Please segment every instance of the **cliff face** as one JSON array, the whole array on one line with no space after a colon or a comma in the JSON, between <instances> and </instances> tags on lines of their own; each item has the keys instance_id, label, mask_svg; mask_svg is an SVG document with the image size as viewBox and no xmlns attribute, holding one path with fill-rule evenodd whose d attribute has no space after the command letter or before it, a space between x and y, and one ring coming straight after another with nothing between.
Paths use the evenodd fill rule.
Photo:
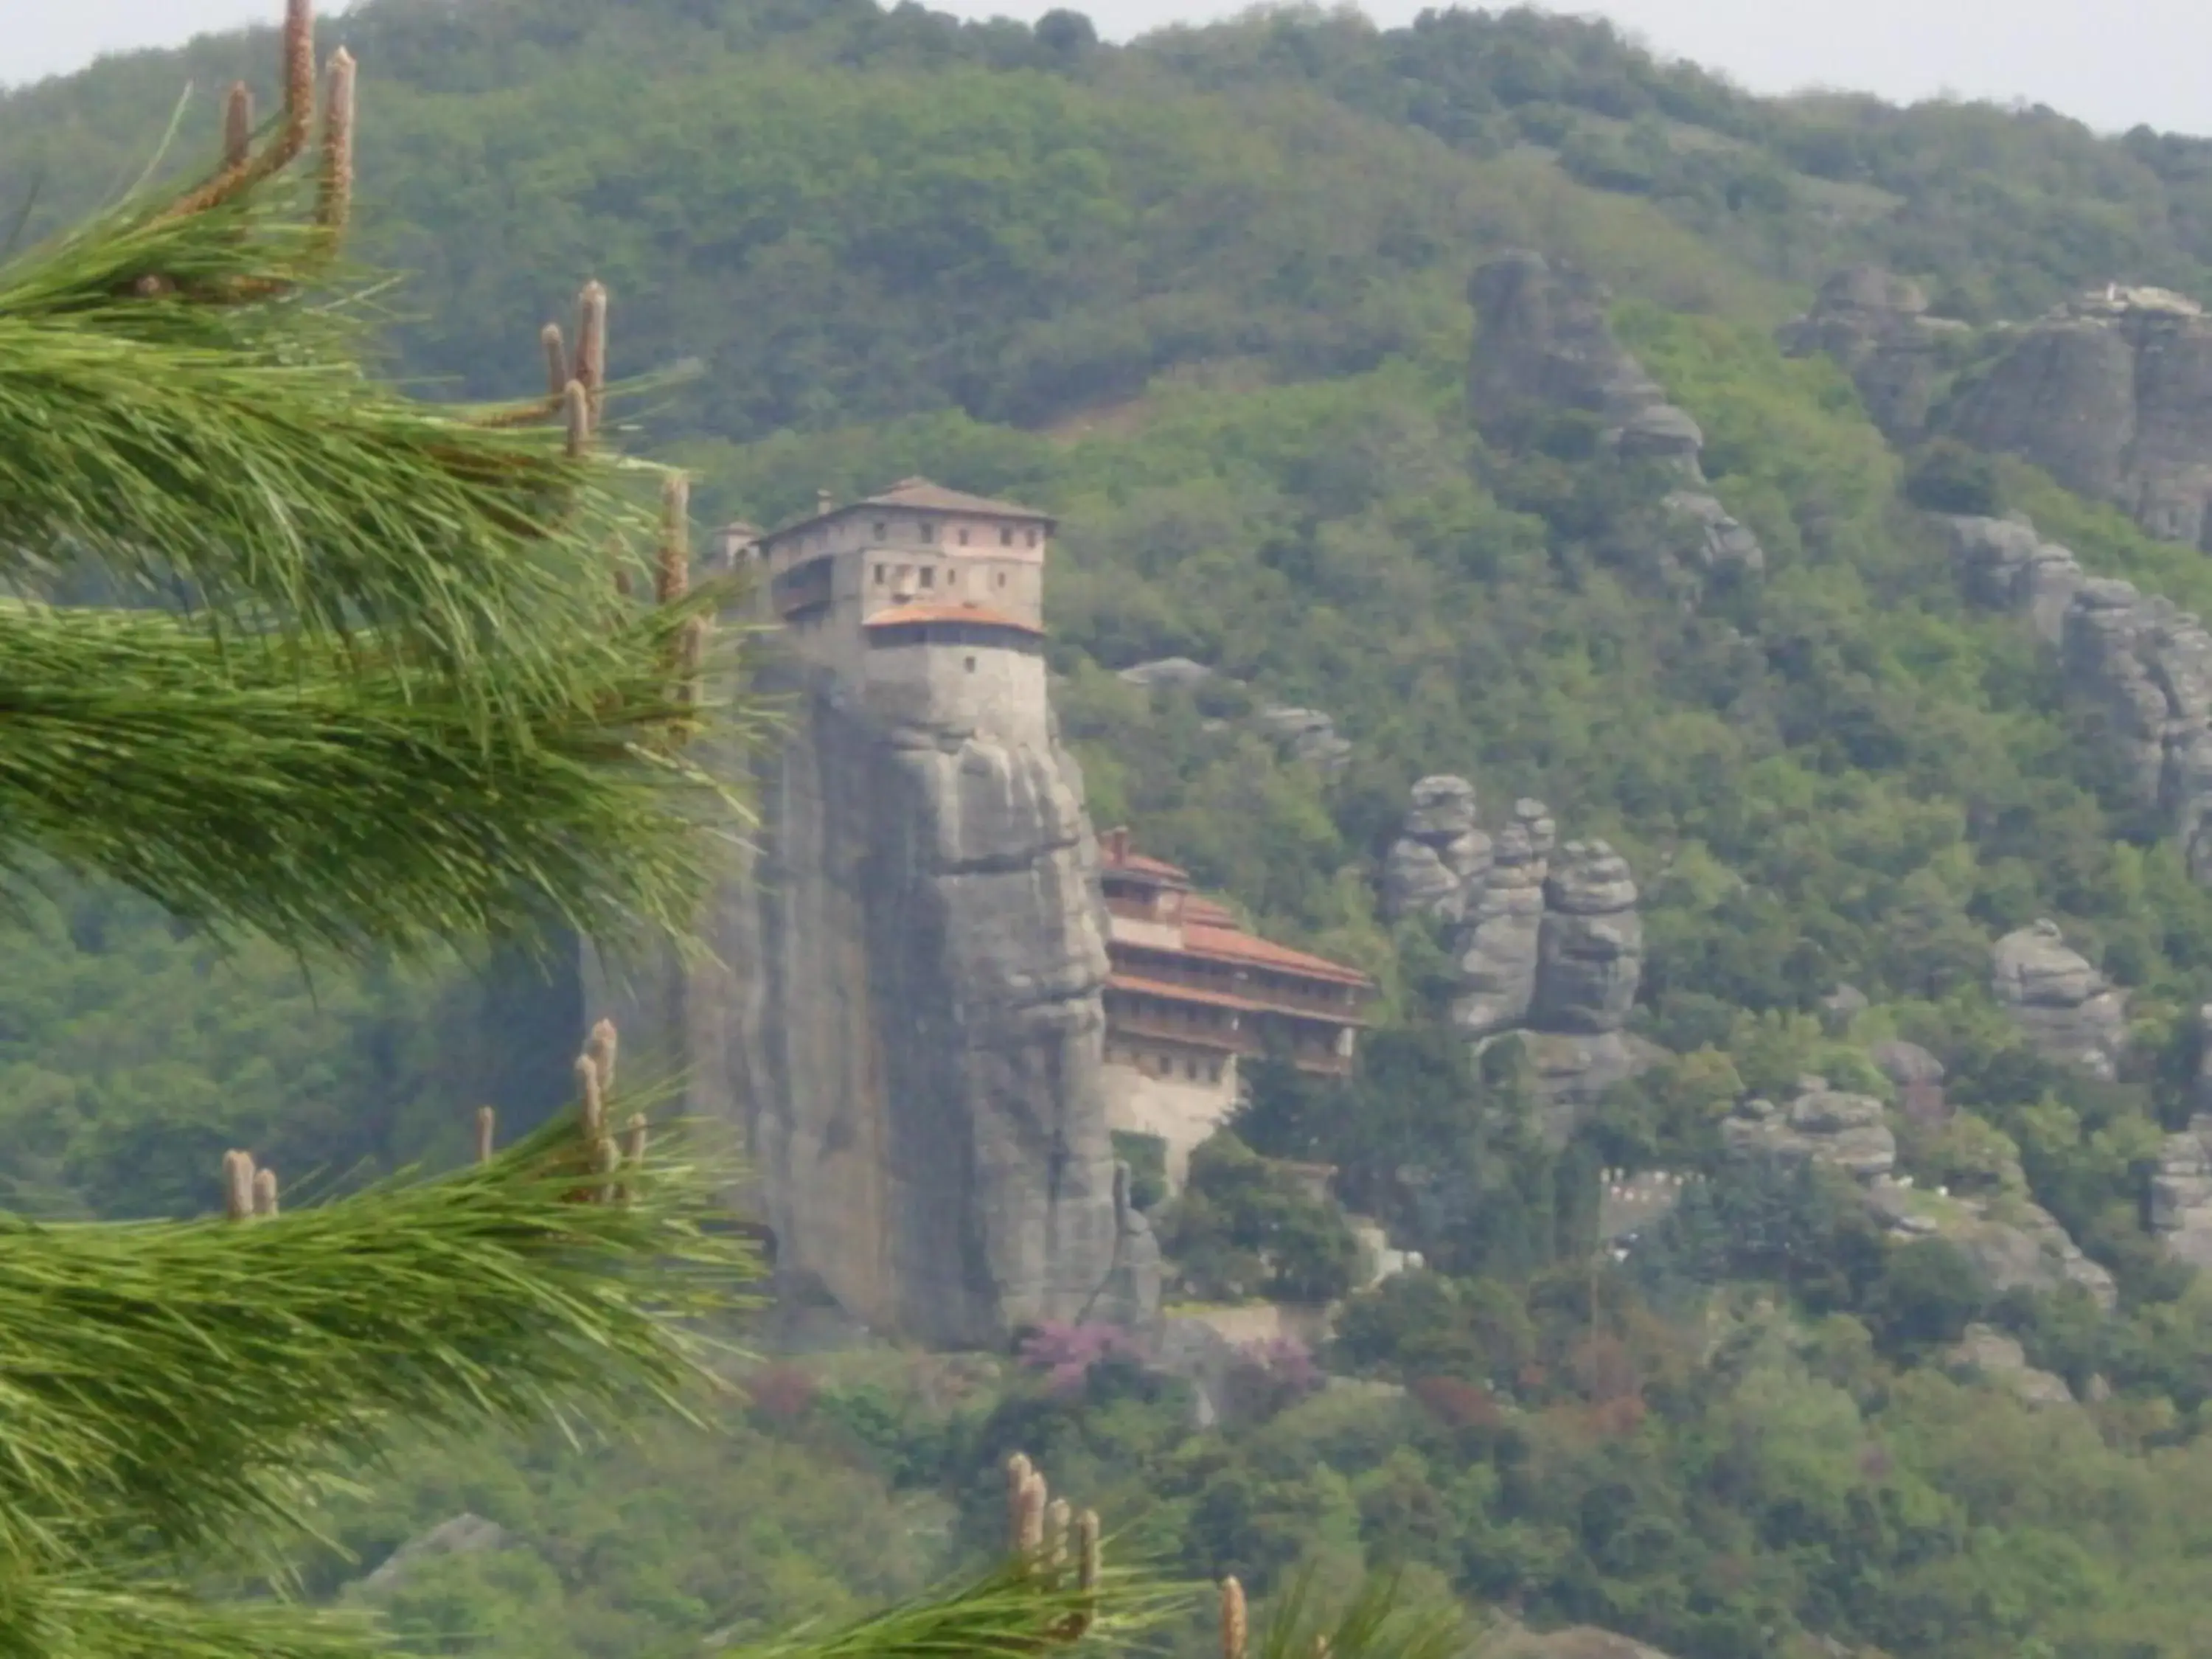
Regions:
<instances>
[{"instance_id":1,"label":"cliff face","mask_svg":"<svg viewBox=\"0 0 2212 1659\"><path fill-rule=\"evenodd\" d=\"M823 1295L870 1328L945 1346L994 1345L1024 1322L1084 1317L1141 1322L1157 1304L1158 1251L1118 1188L1100 1081L1106 957L1079 779L1054 745L891 720L866 711L824 676L791 687L786 742L758 765L763 823L747 872L722 895L713 921L716 954L731 969L687 969L665 988L657 1022L680 1042L695 1109L743 1126L756 1189L750 1206L775 1230L778 1283L787 1296Z\"/></svg>"},{"instance_id":2,"label":"cliff face","mask_svg":"<svg viewBox=\"0 0 2212 1659\"><path fill-rule=\"evenodd\" d=\"M2044 467L2069 489L2119 506L2152 535L2212 550L2212 329L2191 301L2156 290L2124 289L2083 297L2014 332L1998 356L1954 398L1942 422L1949 434L1982 448L2017 454Z\"/></svg>"}]
</instances>

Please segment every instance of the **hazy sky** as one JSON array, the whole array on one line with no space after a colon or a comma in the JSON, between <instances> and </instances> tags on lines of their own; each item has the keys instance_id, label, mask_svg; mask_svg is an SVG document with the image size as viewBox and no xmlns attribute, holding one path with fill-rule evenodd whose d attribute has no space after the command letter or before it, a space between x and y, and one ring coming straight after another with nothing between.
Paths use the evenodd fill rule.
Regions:
<instances>
[{"instance_id":1,"label":"hazy sky","mask_svg":"<svg viewBox=\"0 0 2212 1659\"><path fill-rule=\"evenodd\" d=\"M2212 5L2195 0L1567 0L1557 9L1603 12L1662 52L1721 69L1754 90L1773 92L1815 84L1867 89L1899 100L1951 94L2045 103L2113 131L2142 122L2166 129L2212 135ZM179 42L193 33L274 17L281 0L0 0L0 16L10 24L0 41L0 85L74 69L103 51ZM1242 9L1242 0L1092 0L1085 6L1107 34L1120 38L1164 23L1220 16ZM970 15L1039 14L1053 0L932 0L938 7ZM1419 0L1369 0L1367 9L1387 22L1405 21L1419 9Z\"/></svg>"}]
</instances>

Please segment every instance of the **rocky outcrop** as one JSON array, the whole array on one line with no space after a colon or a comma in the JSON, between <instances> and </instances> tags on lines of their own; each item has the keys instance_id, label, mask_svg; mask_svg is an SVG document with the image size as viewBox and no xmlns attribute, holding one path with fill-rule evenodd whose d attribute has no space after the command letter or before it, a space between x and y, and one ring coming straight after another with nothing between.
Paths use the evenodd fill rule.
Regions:
<instances>
[{"instance_id":1,"label":"rocky outcrop","mask_svg":"<svg viewBox=\"0 0 2212 1659\"><path fill-rule=\"evenodd\" d=\"M1944 1352L1945 1365L1953 1372L1977 1377L2005 1389L2032 1407L2075 1404L2071 1389L2062 1376L2030 1366L2023 1345L2015 1338L1987 1324L1969 1324L1960 1340Z\"/></svg>"},{"instance_id":2,"label":"rocky outcrop","mask_svg":"<svg viewBox=\"0 0 2212 1659\"><path fill-rule=\"evenodd\" d=\"M1881 1102L1873 1097L1831 1089L1823 1078L1809 1077L1801 1079L1796 1095L1784 1107L1758 1097L1741 1103L1722 1125L1723 1143L1733 1152L1790 1163L1816 1162L1834 1167L1864 1182L1888 1175L1895 1167L1898 1149Z\"/></svg>"},{"instance_id":3,"label":"rocky outcrop","mask_svg":"<svg viewBox=\"0 0 2212 1659\"><path fill-rule=\"evenodd\" d=\"M1281 706L1265 706L1255 713L1255 724L1273 738L1289 758L1332 774L1342 770L1351 761L1353 745L1337 731L1333 717L1319 710Z\"/></svg>"},{"instance_id":4,"label":"rocky outcrop","mask_svg":"<svg viewBox=\"0 0 2212 1659\"><path fill-rule=\"evenodd\" d=\"M2176 837L2195 879L2212 883L2212 638L2196 617L2124 581L2091 577L2068 549L2043 540L2025 519L1946 518L1956 565L1971 599L2022 617L2058 653L2069 698L2093 713L2121 757L2137 801L2160 813Z\"/></svg>"},{"instance_id":5,"label":"rocky outcrop","mask_svg":"<svg viewBox=\"0 0 2212 1659\"><path fill-rule=\"evenodd\" d=\"M1938 422L1949 434L1986 450L2015 454L2039 465L2069 489L2120 507L2152 535L2212 551L2212 323L2191 300L2160 289L2114 286L2066 302L2033 323L2006 331L1995 359L1956 393Z\"/></svg>"},{"instance_id":6,"label":"rocky outcrop","mask_svg":"<svg viewBox=\"0 0 2212 1659\"><path fill-rule=\"evenodd\" d=\"M1810 312L1781 329L1778 337L1784 351L1798 357L1823 352L1834 359L1852 380L1872 421L1893 441L1909 443L1923 434L1946 372L1945 349L1972 333L1966 324L1929 317L1927 298L1917 284L1875 266L1860 264L1835 273L1824 283Z\"/></svg>"},{"instance_id":7,"label":"rocky outcrop","mask_svg":"<svg viewBox=\"0 0 2212 1659\"><path fill-rule=\"evenodd\" d=\"M1644 939L1638 889L1626 864L1605 842L1568 842L1552 860L1543 890L1544 914L1539 937L1537 976L1528 1023L1535 1029L1552 1031L1600 1033L1620 1030L1633 1006L1640 981Z\"/></svg>"},{"instance_id":8,"label":"rocky outcrop","mask_svg":"<svg viewBox=\"0 0 2212 1659\"><path fill-rule=\"evenodd\" d=\"M1934 1054L1921 1045L1900 1040L1887 1040L1875 1043L1869 1051L1869 1059L1898 1090L1898 1107L1906 1117L1920 1122L1938 1123L1952 1115L1942 1089L1947 1069Z\"/></svg>"},{"instance_id":9,"label":"rocky outcrop","mask_svg":"<svg viewBox=\"0 0 2212 1659\"><path fill-rule=\"evenodd\" d=\"M1640 981L1643 940L1638 890L1626 862L1603 841L1557 842L1556 825L1541 801L1521 799L1493 836L1483 828L1476 788L1464 778L1437 775L1415 784L1402 832L1384 859L1380 882L1385 913L1394 918L1422 915L1440 921L1457 969L1451 1019L1469 1038L1480 1042L1510 1033L1521 1035L1546 1097L1565 1105L1583 1102L1647 1065L1657 1051L1623 1030Z\"/></svg>"},{"instance_id":10,"label":"rocky outcrop","mask_svg":"<svg viewBox=\"0 0 2212 1659\"><path fill-rule=\"evenodd\" d=\"M2165 1138L2159 1164L2149 1182L2148 1222L2171 1255L2193 1266L2212 1269L2212 1114L2201 1112L2193 1116L2187 1129Z\"/></svg>"},{"instance_id":11,"label":"rocky outcrop","mask_svg":"<svg viewBox=\"0 0 2212 1659\"><path fill-rule=\"evenodd\" d=\"M692 1110L737 1121L746 1130L754 1208L773 1230L778 1285L792 1299L823 1296L874 1330L949 1346L996 1345L1023 1322L1087 1317L1141 1324L1157 1304L1158 1253L1111 1156L1101 1075L1106 955L1092 842L1074 769L1060 750L989 732L896 723L859 708L830 676L793 668L783 745L754 761L763 816L757 851L717 900L709 941L722 964L685 966L645 1000L690 1081Z\"/></svg>"},{"instance_id":12,"label":"rocky outcrop","mask_svg":"<svg viewBox=\"0 0 2212 1659\"><path fill-rule=\"evenodd\" d=\"M1478 424L1489 436L1510 435L1522 416L1531 408L1572 410L1597 417L1601 446L1624 460L1656 465L1680 479L1662 501L1681 532L1665 556L1684 561L1696 574L1762 569L1765 556L1756 538L1713 495L1701 470L1702 431L1689 413L1668 403L1663 391L1613 334L1607 315L1610 297L1601 285L1577 269L1531 251L1516 249L1479 268L1468 290L1477 319L1477 337L1470 364L1468 394Z\"/></svg>"},{"instance_id":13,"label":"rocky outcrop","mask_svg":"<svg viewBox=\"0 0 2212 1659\"><path fill-rule=\"evenodd\" d=\"M2075 1066L2105 1080L2114 1079L2127 1037L2125 1000L2093 964L2065 944L2062 931L2046 918L2002 937L1992 949L1992 993L2038 1050L2056 1061Z\"/></svg>"}]
</instances>

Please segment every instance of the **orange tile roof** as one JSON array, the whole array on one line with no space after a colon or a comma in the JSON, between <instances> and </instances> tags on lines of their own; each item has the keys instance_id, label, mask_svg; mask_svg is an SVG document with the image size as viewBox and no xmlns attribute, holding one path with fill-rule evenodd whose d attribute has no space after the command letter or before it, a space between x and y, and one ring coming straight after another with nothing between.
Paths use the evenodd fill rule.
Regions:
<instances>
[{"instance_id":1,"label":"orange tile roof","mask_svg":"<svg viewBox=\"0 0 2212 1659\"><path fill-rule=\"evenodd\" d=\"M1187 924L1218 926L1233 927L1237 926L1233 914L1226 906L1212 900L1194 895L1183 901L1183 919Z\"/></svg>"},{"instance_id":2,"label":"orange tile roof","mask_svg":"<svg viewBox=\"0 0 2212 1659\"><path fill-rule=\"evenodd\" d=\"M1267 1005L1247 998L1117 971L1109 975L1106 988L1109 990L1254 1012L1266 1011Z\"/></svg>"},{"instance_id":3,"label":"orange tile roof","mask_svg":"<svg viewBox=\"0 0 2212 1659\"><path fill-rule=\"evenodd\" d=\"M997 610L969 602L915 602L878 611L866 619L863 625L867 629L933 623L963 623L1011 629L1041 637L1046 632L1042 627Z\"/></svg>"},{"instance_id":4,"label":"orange tile roof","mask_svg":"<svg viewBox=\"0 0 2212 1659\"><path fill-rule=\"evenodd\" d=\"M1185 927L1183 951L1194 956L1248 963L1255 966L1364 988L1372 982L1363 973L1321 957L1268 941L1232 927L1198 925Z\"/></svg>"}]
</instances>

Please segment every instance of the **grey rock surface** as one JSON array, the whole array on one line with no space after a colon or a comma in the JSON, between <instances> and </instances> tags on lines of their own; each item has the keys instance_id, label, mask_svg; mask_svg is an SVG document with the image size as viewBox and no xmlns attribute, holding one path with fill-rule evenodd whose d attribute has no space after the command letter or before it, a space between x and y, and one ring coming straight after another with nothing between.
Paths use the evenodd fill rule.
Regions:
<instances>
[{"instance_id":1,"label":"grey rock surface","mask_svg":"<svg viewBox=\"0 0 2212 1659\"><path fill-rule=\"evenodd\" d=\"M2114 286L2069 301L2032 323L2007 331L1996 356L1955 395L1937 423L1950 434L1986 450L2015 454L2036 463L2071 489L2121 507L2153 536L2212 550L2212 325L2191 301L2164 290Z\"/></svg>"},{"instance_id":2,"label":"grey rock surface","mask_svg":"<svg viewBox=\"0 0 2212 1659\"><path fill-rule=\"evenodd\" d=\"M2194 616L2124 581L2089 577L2069 549L2043 540L2026 520L1954 517L1945 520L1960 574L1971 599L2021 617L2058 653L2066 695L2075 706L2091 712L2122 757L2136 799L2164 816L2196 880L2212 881L2212 637Z\"/></svg>"},{"instance_id":3,"label":"grey rock surface","mask_svg":"<svg viewBox=\"0 0 2212 1659\"><path fill-rule=\"evenodd\" d=\"M1105 921L1094 882L1097 855L1074 769L1056 743L1019 744L984 732L902 724L857 708L830 677L793 667L764 689L789 697L782 746L753 757L763 820L747 863L717 897L709 941L722 968L687 964L630 992L638 1018L690 1084L691 1109L743 1126L753 1188L741 1199L773 1229L777 1278L793 1297L824 1297L878 1333L951 1347L996 1346L1023 1322L1084 1316L1145 1326L1158 1306L1158 1253L1142 1217L1121 1199L1102 1084Z\"/></svg>"},{"instance_id":4,"label":"grey rock surface","mask_svg":"<svg viewBox=\"0 0 2212 1659\"><path fill-rule=\"evenodd\" d=\"M1897 1146L1881 1103L1872 1097L1829 1089L1823 1079L1808 1079L1786 1107L1756 1098L1746 1103L1721 1124L1723 1143L1733 1152L1792 1163L1812 1161L1832 1165L1863 1182L1890 1174L1897 1160Z\"/></svg>"},{"instance_id":5,"label":"grey rock surface","mask_svg":"<svg viewBox=\"0 0 2212 1659\"><path fill-rule=\"evenodd\" d=\"M2062 1063L2076 1066L2106 1081L2114 1078L2128 1038L2125 999L2094 965L2068 945L2056 924L2045 919L2003 936L1992 949L1992 993L2040 1053Z\"/></svg>"},{"instance_id":6,"label":"grey rock surface","mask_svg":"<svg viewBox=\"0 0 2212 1659\"><path fill-rule=\"evenodd\" d=\"M1119 672L1118 678L1127 683L1148 689L1163 688L1188 689L1213 678L1213 669L1188 658L1175 657L1138 663Z\"/></svg>"},{"instance_id":7,"label":"grey rock surface","mask_svg":"<svg viewBox=\"0 0 2212 1659\"><path fill-rule=\"evenodd\" d=\"M1550 862L1544 888L1544 914L1539 938L1537 979L1528 1023L1546 1031L1601 1033L1620 1030L1636 1000L1643 959L1643 925L1637 909L1638 891L1626 863L1603 841L1566 842Z\"/></svg>"},{"instance_id":8,"label":"grey rock surface","mask_svg":"<svg viewBox=\"0 0 2212 1659\"><path fill-rule=\"evenodd\" d=\"M1665 1051L1623 1030L1640 983L1644 939L1638 887L1626 860L1601 840L1557 845L1557 827L1543 802L1523 798L1493 836L1483 830L1476 787L1463 777L1440 774L1422 779L1412 790L1403 830L1383 860L1379 883L1385 913L1394 918L1420 915L1438 919L1456 968L1452 1022L1474 1044L1516 1035L1531 1059L1538 1087L1554 1109L1546 1121L1557 1137L1572 1127L1573 1109L1593 1102L1604 1089L1650 1066Z\"/></svg>"},{"instance_id":9,"label":"grey rock surface","mask_svg":"<svg viewBox=\"0 0 2212 1659\"><path fill-rule=\"evenodd\" d=\"M2165 1137L2159 1163L2150 1180L2148 1220L2170 1255L2197 1267L2212 1268L2212 1114L2198 1113L2185 1130Z\"/></svg>"},{"instance_id":10,"label":"grey rock surface","mask_svg":"<svg viewBox=\"0 0 2212 1659\"><path fill-rule=\"evenodd\" d=\"M1607 316L1610 296L1602 285L1571 265L1528 250L1514 250L1483 264L1471 280L1469 295L1477 316L1477 337L1469 367L1468 398L1477 423L1491 434L1509 430L1519 413L1534 406L1577 411L1597 418L1603 445L1625 460L1657 465L1680 476L1680 485L1663 502L1680 526L1687 566L1697 575L1764 568L1765 553L1752 532L1731 516L1709 488L1701 466L1703 433L1689 413L1668 403L1662 388L1612 332ZM1656 562L1667 567L1674 555L1662 548Z\"/></svg>"},{"instance_id":11,"label":"grey rock surface","mask_svg":"<svg viewBox=\"0 0 2212 1659\"><path fill-rule=\"evenodd\" d=\"M1961 1340L1945 1352L1946 1365L1954 1371L1972 1373L2014 1394L2025 1403L2037 1407L2075 1404L2072 1390L2060 1376L2030 1366L2024 1347L2017 1339L1985 1323L1969 1324Z\"/></svg>"},{"instance_id":12,"label":"grey rock surface","mask_svg":"<svg viewBox=\"0 0 2212 1659\"><path fill-rule=\"evenodd\" d=\"M415 1571L429 1561L443 1557L484 1553L508 1548L517 1541L495 1522L470 1512L464 1512L403 1543L360 1583L362 1589L374 1595L396 1589Z\"/></svg>"},{"instance_id":13,"label":"grey rock surface","mask_svg":"<svg viewBox=\"0 0 2212 1659\"><path fill-rule=\"evenodd\" d=\"M1352 744L1337 732L1333 717L1318 710L1277 706L1261 708L1255 716L1259 726L1276 740L1292 759L1332 772L1340 770L1352 757Z\"/></svg>"},{"instance_id":14,"label":"grey rock surface","mask_svg":"<svg viewBox=\"0 0 2212 1659\"><path fill-rule=\"evenodd\" d=\"M1858 265L1837 272L1825 282L1811 310L1780 331L1782 348L1791 356L1829 355L1850 375L1872 420L1893 441L1909 442L1923 434L1942 378L1942 353L1947 341L1971 332L1964 324L1929 318L1925 295L1917 284L1873 265Z\"/></svg>"}]
</instances>

